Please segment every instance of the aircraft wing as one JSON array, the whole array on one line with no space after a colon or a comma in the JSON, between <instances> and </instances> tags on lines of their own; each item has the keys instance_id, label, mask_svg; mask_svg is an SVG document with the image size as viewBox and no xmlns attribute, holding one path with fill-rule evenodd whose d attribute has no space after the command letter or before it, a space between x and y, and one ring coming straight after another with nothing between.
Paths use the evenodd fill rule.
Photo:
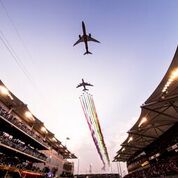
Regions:
<instances>
[{"instance_id":1,"label":"aircraft wing","mask_svg":"<svg viewBox=\"0 0 178 178\"><path fill-rule=\"evenodd\" d=\"M74 46L80 43L80 42L84 42L84 40L82 36L76 43L74 43L73 47Z\"/></svg>"},{"instance_id":2,"label":"aircraft wing","mask_svg":"<svg viewBox=\"0 0 178 178\"><path fill-rule=\"evenodd\" d=\"M100 43L99 41L95 39L90 36L87 36L87 40L90 41L91 41L95 42Z\"/></svg>"},{"instance_id":3,"label":"aircraft wing","mask_svg":"<svg viewBox=\"0 0 178 178\"><path fill-rule=\"evenodd\" d=\"M89 83L85 83L86 86L93 86L93 85Z\"/></svg>"},{"instance_id":4,"label":"aircraft wing","mask_svg":"<svg viewBox=\"0 0 178 178\"><path fill-rule=\"evenodd\" d=\"M78 88L82 86L94 86L92 84L88 83L80 83L79 86L78 84L76 88Z\"/></svg>"},{"instance_id":5,"label":"aircraft wing","mask_svg":"<svg viewBox=\"0 0 178 178\"><path fill-rule=\"evenodd\" d=\"M84 85L81 83L79 85L78 84L76 88L78 88Z\"/></svg>"}]
</instances>

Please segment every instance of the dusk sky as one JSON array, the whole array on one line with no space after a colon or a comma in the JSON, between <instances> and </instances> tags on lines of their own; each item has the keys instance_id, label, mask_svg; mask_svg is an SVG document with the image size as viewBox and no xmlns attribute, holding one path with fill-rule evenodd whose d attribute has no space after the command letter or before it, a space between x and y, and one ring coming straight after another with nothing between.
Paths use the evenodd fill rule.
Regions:
<instances>
[{"instance_id":1,"label":"dusk sky","mask_svg":"<svg viewBox=\"0 0 178 178\"><path fill-rule=\"evenodd\" d=\"M162 79L170 64L177 46L178 32L178 0L121 0L51 0L0 0L0 34L0 59L1 63L0 80L20 99L27 104L32 113L38 118L44 122L46 127L55 134L57 138L65 144L79 158L75 162L75 172L77 173L78 161L79 163L79 173L85 173L89 171L89 165L92 164L92 172L101 172L102 163L96 150L80 104L79 97L82 93L81 89L76 89L82 78L94 85L89 92L93 95L101 126L111 161L120 148L120 144L128 137L126 133L136 121L140 114L140 106L152 93ZM90 55L82 55L85 51L84 44L80 44L74 47L73 44L79 39L78 35L82 33L81 21L85 22L88 33L101 42L100 44L91 42L88 49L94 54ZM2 40L6 40L17 56L16 62L3 43ZM107 169L108 172L117 172L117 168L116 163L112 163L112 167ZM66 144L66 137L70 138ZM122 167L124 172L125 168L123 163Z\"/></svg>"}]
</instances>

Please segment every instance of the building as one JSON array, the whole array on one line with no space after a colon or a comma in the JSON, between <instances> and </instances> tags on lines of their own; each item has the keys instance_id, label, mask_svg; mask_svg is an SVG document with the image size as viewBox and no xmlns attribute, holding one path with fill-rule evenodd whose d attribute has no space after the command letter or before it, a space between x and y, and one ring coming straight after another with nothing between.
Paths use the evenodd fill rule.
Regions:
<instances>
[{"instance_id":1,"label":"building","mask_svg":"<svg viewBox=\"0 0 178 178\"><path fill-rule=\"evenodd\" d=\"M63 166L67 159L74 159L77 157L69 151L55 136L52 132L50 132L40 120L32 114L26 105L11 92L7 88L0 80L0 174L2 178L5 174L14 177L14 176L23 175L29 176L44 177L45 174L49 174L49 178L55 175L59 177L64 171ZM73 174L73 172L70 173Z\"/></svg>"}]
</instances>

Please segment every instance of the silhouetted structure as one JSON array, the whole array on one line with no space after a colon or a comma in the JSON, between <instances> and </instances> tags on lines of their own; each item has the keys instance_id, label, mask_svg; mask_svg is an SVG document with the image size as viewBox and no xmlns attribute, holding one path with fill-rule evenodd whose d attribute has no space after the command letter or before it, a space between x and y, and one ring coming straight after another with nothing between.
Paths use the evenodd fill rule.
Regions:
<instances>
[{"instance_id":1,"label":"silhouetted structure","mask_svg":"<svg viewBox=\"0 0 178 178\"><path fill-rule=\"evenodd\" d=\"M141 112L140 116L135 124L128 132L128 136L126 140L121 144L122 148L118 151L116 157L115 155L114 161L120 161L127 162L127 166L129 174L124 177L127 178L138 178L145 177L149 178L153 177L170 176L178 176L178 154L177 156L178 148L178 87L178 48L171 64L167 72L157 88L141 107Z\"/></svg>"},{"instance_id":2,"label":"silhouetted structure","mask_svg":"<svg viewBox=\"0 0 178 178\"><path fill-rule=\"evenodd\" d=\"M59 140L55 138L54 134L49 131L40 120L35 117L29 110L27 106L7 89L4 84L0 80L0 177L3 178L4 176L13 177L20 177L20 175L32 178L37 177L41 178L47 176L55 177L55 175L59 175L64 172L63 165L66 161L66 159L73 159L77 157L69 151L65 146L63 146Z\"/></svg>"},{"instance_id":3,"label":"silhouetted structure","mask_svg":"<svg viewBox=\"0 0 178 178\"><path fill-rule=\"evenodd\" d=\"M111 174L107 173L105 174L85 174L75 175L74 178L120 178L119 174L113 174L115 173Z\"/></svg>"}]
</instances>

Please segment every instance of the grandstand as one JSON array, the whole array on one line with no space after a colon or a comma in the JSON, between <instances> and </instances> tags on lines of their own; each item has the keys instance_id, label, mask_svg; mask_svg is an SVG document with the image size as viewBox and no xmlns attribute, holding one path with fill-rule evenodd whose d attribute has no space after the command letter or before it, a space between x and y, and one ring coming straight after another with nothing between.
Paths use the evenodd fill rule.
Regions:
<instances>
[{"instance_id":1,"label":"grandstand","mask_svg":"<svg viewBox=\"0 0 178 178\"><path fill-rule=\"evenodd\" d=\"M48 130L40 120L31 113L26 104L25 104L12 93L8 90L6 86L0 80L0 177L24 177L28 178L57 177L66 172L63 165L70 162L66 159L74 159L77 157L69 151L55 136L53 133ZM71 170L67 170L68 174L73 175L73 169L69 169Z\"/></svg>"},{"instance_id":2,"label":"grandstand","mask_svg":"<svg viewBox=\"0 0 178 178\"><path fill-rule=\"evenodd\" d=\"M153 93L145 102L141 107L141 113L137 121L134 125L128 132L128 136L126 140L121 144L121 147L114 158L114 162L127 162L128 174L124 178L139 178L146 177L144 178L159 177L178 177L178 112L178 48L177 48L171 64L162 80L156 89Z\"/></svg>"},{"instance_id":3,"label":"grandstand","mask_svg":"<svg viewBox=\"0 0 178 178\"><path fill-rule=\"evenodd\" d=\"M108 173L106 174L83 174L75 175L74 178L120 178L119 174L113 174L115 173L110 174Z\"/></svg>"}]
</instances>

